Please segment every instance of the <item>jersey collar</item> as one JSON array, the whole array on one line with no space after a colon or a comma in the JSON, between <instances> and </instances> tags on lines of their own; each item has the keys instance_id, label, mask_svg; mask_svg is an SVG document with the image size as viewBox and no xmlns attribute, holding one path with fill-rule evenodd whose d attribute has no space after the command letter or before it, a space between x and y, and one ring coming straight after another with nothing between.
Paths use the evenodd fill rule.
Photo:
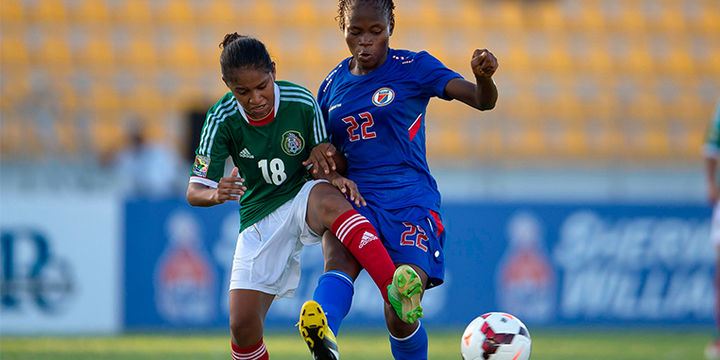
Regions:
<instances>
[{"instance_id":1,"label":"jersey collar","mask_svg":"<svg viewBox=\"0 0 720 360\"><path fill-rule=\"evenodd\" d=\"M274 108L273 106L274 118L277 114L278 108L279 108L280 100L280 89L278 85L274 82L273 81L274 89ZM236 99L236 103L241 114L244 120L249 124L251 124L241 104Z\"/></svg>"}]
</instances>

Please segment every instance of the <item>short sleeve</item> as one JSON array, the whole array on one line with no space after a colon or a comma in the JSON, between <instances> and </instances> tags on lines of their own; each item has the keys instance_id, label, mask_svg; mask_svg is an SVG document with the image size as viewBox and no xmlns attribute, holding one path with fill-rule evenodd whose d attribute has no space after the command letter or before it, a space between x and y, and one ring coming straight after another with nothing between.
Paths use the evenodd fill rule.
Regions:
<instances>
[{"instance_id":1,"label":"short sleeve","mask_svg":"<svg viewBox=\"0 0 720 360\"><path fill-rule=\"evenodd\" d=\"M720 153L720 102L718 102L714 112L709 126L708 127L707 133L703 150L705 157L717 157Z\"/></svg>"},{"instance_id":2,"label":"short sleeve","mask_svg":"<svg viewBox=\"0 0 720 360\"><path fill-rule=\"evenodd\" d=\"M460 74L446 67L442 62L425 51L416 53L414 60L414 75L419 82L424 95L431 97L434 96L447 100L452 100L445 95L445 88L448 82L455 78L463 78Z\"/></svg>"},{"instance_id":3,"label":"short sleeve","mask_svg":"<svg viewBox=\"0 0 720 360\"><path fill-rule=\"evenodd\" d=\"M201 134L199 146L196 150L196 154L194 162L192 166L190 182L197 182L212 187L217 187L217 184L223 176L225 163L229 155L229 137L227 133L227 128L215 117L209 115L206 121Z\"/></svg>"},{"instance_id":4,"label":"short sleeve","mask_svg":"<svg viewBox=\"0 0 720 360\"><path fill-rule=\"evenodd\" d=\"M328 100L328 96L330 81L329 75L321 84L318 90L317 97L317 101L319 106L320 114L324 120L328 119L328 111L329 105L327 104Z\"/></svg>"},{"instance_id":5,"label":"short sleeve","mask_svg":"<svg viewBox=\"0 0 720 360\"><path fill-rule=\"evenodd\" d=\"M313 143L312 142L313 147L323 142L326 142L328 138L325 121L324 122L325 117L323 113L322 109L317 101L311 95L312 101L312 114L311 116L312 120L311 131L313 135L312 137Z\"/></svg>"}]
</instances>

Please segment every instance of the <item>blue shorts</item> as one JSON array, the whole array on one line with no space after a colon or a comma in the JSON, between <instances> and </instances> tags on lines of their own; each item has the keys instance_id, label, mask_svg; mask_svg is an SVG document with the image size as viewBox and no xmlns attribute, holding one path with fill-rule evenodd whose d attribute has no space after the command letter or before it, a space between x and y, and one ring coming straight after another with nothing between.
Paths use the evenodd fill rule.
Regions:
<instances>
[{"instance_id":1,"label":"blue shorts","mask_svg":"<svg viewBox=\"0 0 720 360\"><path fill-rule=\"evenodd\" d=\"M417 265L424 270L429 277L427 288L433 287L442 284L444 280L444 248L445 232L439 214L427 208L415 207L389 211L375 207L366 206L354 208L369 220L378 232L386 249L394 262Z\"/></svg>"}]
</instances>

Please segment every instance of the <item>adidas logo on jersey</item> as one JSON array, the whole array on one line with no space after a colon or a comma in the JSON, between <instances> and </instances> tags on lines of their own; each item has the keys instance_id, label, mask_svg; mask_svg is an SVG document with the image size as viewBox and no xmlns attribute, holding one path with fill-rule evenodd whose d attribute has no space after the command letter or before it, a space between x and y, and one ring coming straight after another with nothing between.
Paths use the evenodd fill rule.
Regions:
<instances>
[{"instance_id":1,"label":"adidas logo on jersey","mask_svg":"<svg viewBox=\"0 0 720 360\"><path fill-rule=\"evenodd\" d=\"M244 148L238 155L239 157L253 159L254 157L247 148Z\"/></svg>"},{"instance_id":2,"label":"adidas logo on jersey","mask_svg":"<svg viewBox=\"0 0 720 360\"><path fill-rule=\"evenodd\" d=\"M365 232L358 247L358 248L362 248L365 245L374 240L375 240L379 239L374 235L372 233L366 232Z\"/></svg>"}]
</instances>

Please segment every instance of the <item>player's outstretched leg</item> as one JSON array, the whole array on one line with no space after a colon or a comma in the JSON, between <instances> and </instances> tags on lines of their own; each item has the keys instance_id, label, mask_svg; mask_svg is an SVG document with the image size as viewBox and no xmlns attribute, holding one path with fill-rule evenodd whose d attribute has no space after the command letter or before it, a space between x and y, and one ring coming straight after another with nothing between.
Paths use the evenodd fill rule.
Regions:
<instances>
[{"instance_id":1,"label":"player's outstretched leg","mask_svg":"<svg viewBox=\"0 0 720 360\"><path fill-rule=\"evenodd\" d=\"M423 310L420 304L423 290L422 282L419 276L411 266L405 265L401 265L395 270L392 283L388 287L388 296L390 303L395 310L399 318L403 321L411 324L423 316Z\"/></svg>"},{"instance_id":2,"label":"player's outstretched leg","mask_svg":"<svg viewBox=\"0 0 720 360\"><path fill-rule=\"evenodd\" d=\"M329 328L326 317L320 305L315 300L309 300L304 303L302 307L299 322L299 329L301 336L308 346L312 355L315 360L339 360L339 354L336 339L331 329Z\"/></svg>"}]
</instances>

